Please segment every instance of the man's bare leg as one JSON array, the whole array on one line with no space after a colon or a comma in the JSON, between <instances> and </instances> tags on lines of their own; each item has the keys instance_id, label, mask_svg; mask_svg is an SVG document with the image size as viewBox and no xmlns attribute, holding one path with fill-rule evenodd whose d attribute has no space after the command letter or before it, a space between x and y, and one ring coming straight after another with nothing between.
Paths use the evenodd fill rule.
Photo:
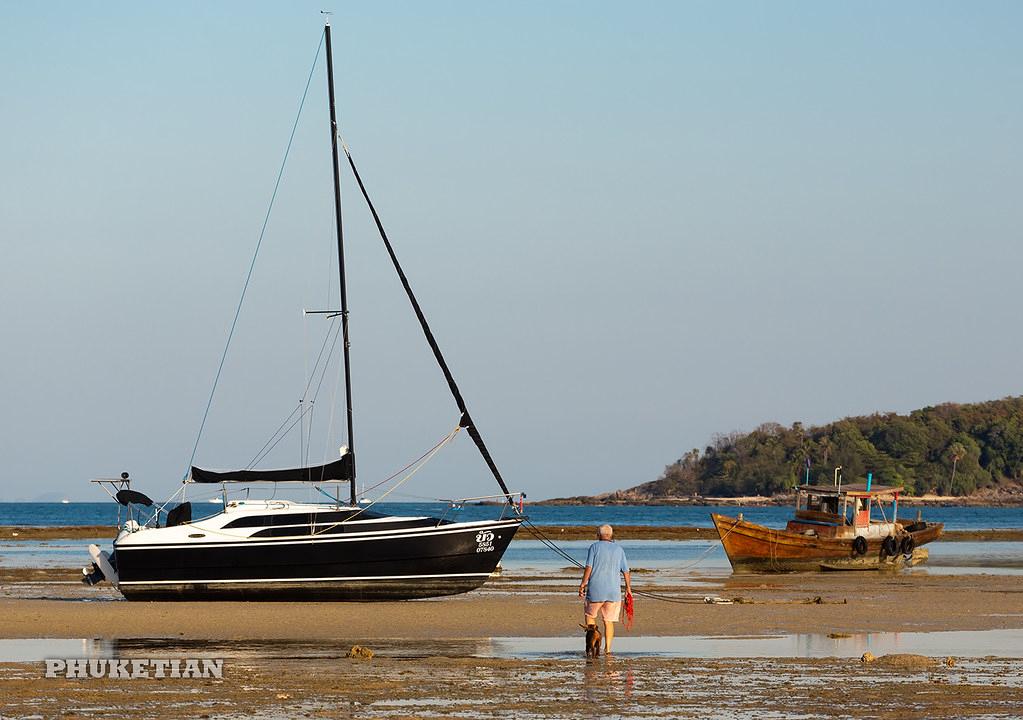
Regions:
<instances>
[{"instance_id":1,"label":"man's bare leg","mask_svg":"<svg viewBox=\"0 0 1023 720\"><path fill-rule=\"evenodd\" d=\"M604 621L604 631L605 655L610 654L612 650L612 644L614 636L614 622L605 618Z\"/></svg>"}]
</instances>

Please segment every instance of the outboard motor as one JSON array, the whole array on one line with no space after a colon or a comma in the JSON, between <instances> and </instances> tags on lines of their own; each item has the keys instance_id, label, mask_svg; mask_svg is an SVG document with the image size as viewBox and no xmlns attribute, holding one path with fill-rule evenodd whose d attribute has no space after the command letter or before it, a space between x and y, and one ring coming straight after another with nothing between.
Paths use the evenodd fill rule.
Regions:
<instances>
[{"instance_id":1,"label":"outboard motor","mask_svg":"<svg viewBox=\"0 0 1023 720\"><path fill-rule=\"evenodd\" d=\"M93 561L91 565L83 568L83 584L93 586L106 579L117 588L119 580L116 558L116 551L112 554L102 551L96 544L89 544L89 553ZM122 530L122 534L127 531Z\"/></svg>"},{"instance_id":2,"label":"outboard motor","mask_svg":"<svg viewBox=\"0 0 1023 720\"><path fill-rule=\"evenodd\" d=\"M82 583L89 586L93 586L105 580L105 576L99 566L92 562L91 566L85 567L82 568L83 576Z\"/></svg>"}]
</instances>

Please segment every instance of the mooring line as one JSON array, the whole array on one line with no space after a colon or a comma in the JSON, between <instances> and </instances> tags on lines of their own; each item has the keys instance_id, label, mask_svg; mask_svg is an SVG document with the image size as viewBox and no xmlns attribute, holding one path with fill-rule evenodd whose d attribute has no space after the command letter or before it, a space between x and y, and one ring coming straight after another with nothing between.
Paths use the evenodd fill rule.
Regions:
<instances>
[{"instance_id":1,"label":"mooring line","mask_svg":"<svg viewBox=\"0 0 1023 720\"><path fill-rule=\"evenodd\" d=\"M570 562L578 568L582 569L584 565L559 546L530 521L526 519L523 523L529 532L550 549L564 559ZM684 597L638 589L633 585L633 594L649 599L678 604L695 604L692 598ZM717 546L711 545L691 563L679 569L687 570L703 561ZM721 538L721 542L731 533L735 526L733 525Z\"/></svg>"}]
</instances>

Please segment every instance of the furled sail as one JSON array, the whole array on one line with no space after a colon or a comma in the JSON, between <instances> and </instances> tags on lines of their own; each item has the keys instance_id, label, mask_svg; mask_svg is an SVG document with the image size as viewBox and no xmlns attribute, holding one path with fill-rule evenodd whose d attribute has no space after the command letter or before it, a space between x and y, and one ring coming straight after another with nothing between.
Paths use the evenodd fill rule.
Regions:
<instances>
[{"instance_id":1,"label":"furled sail","mask_svg":"<svg viewBox=\"0 0 1023 720\"><path fill-rule=\"evenodd\" d=\"M324 465L296 468L261 470L211 471L192 466L191 471L191 481L198 483L222 483L226 482L239 483L274 482L326 482L351 481L353 474L353 454L347 453L338 460Z\"/></svg>"}]
</instances>

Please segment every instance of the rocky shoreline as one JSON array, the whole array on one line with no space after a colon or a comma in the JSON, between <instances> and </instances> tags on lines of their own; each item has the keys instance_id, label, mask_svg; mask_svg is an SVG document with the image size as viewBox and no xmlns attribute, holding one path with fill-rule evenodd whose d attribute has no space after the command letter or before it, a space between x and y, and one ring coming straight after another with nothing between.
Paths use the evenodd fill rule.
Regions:
<instances>
[{"instance_id":1,"label":"rocky shoreline","mask_svg":"<svg viewBox=\"0 0 1023 720\"><path fill-rule=\"evenodd\" d=\"M575 496L535 501L530 504L545 506L570 506L575 505L594 506L732 506L760 507L793 505L795 496L793 492L769 496L713 497L692 495L676 497L664 496L653 497L620 491L590 496ZM1023 507L1023 488L1013 488L997 492L982 492L969 496L952 496L926 495L918 496L900 495L899 505L910 506L969 507Z\"/></svg>"}]
</instances>

